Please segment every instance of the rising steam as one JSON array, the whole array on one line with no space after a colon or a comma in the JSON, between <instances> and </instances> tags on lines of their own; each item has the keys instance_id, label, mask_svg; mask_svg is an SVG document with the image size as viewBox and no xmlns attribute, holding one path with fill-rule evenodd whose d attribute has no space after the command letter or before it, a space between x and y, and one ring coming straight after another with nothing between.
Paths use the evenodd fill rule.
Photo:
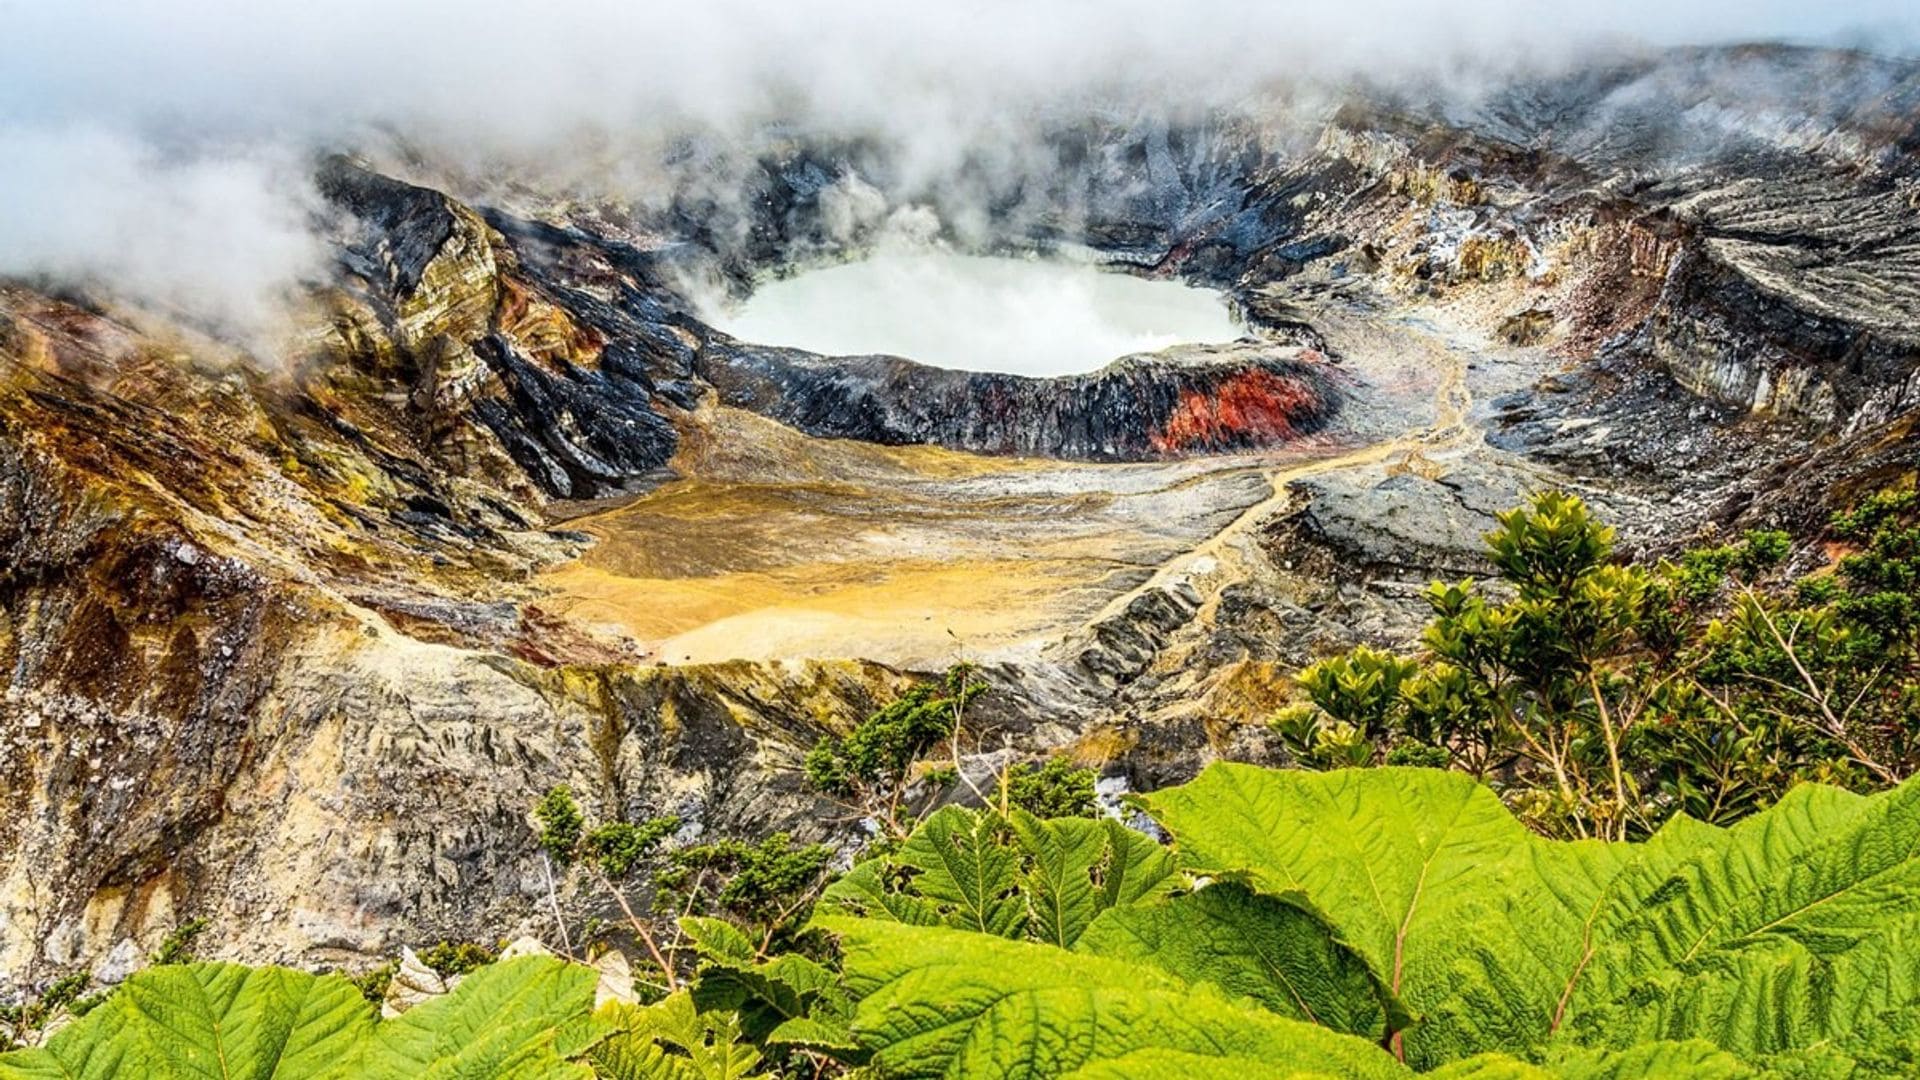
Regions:
<instances>
[{"instance_id":1,"label":"rising steam","mask_svg":"<svg viewBox=\"0 0 1920 1080\"><path fill-rule=\"evenodd\" d=\"M1005 0L928 6L873 2L641 4L621 0L277 3L78 2L8 9L9 55L0 77L0 273L91 287L243 331L271 317L285 294L328 272L306 169L318 149L425 146L478 172L493 157L540 162L562 174L570 163L595 162L595 183L645 187L647 155L675 131L758 132L777 119L884 141L908 181L934 182L962 158L1020 157L1036 113L1097 103L1153 101L1160 108L1200 108L1274 90L1351 80L1425 80L1466 96L1490 73L1567 63L1583 50L1663 43L1790 38L1898 51L1914 43L1920 22L1908 0L1837 3L1638 0L1581 7L1522 0L1469 0L1441 5L1394 0L1270 4L1247 0L1115 0L1045 4Z\"/></svg>"}]
</instances>

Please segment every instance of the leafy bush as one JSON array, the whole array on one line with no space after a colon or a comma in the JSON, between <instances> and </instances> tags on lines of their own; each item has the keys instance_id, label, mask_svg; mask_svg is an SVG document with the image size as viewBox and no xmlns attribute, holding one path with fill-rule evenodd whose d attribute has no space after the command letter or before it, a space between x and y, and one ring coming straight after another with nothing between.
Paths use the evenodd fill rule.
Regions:
<instances>
[{"instance_id":1,"label":"leafy bush","mask_svg":"<svg viewBox=\"0 0 1920 1080\"><path fill-rule=\"evenodd\" d=\"M695 915L725 916L751 931L763 949L789 944L812 910L812 901L825 880L834 851L823 844L795 844L789 834L776 834L754 843L730 837L701 843L668 844L683 825L677 815L661 815L636 823L618 821L590 823L567 788L555 787L534 807L541 848L561 868L584 868L602 896L613 901L623 919L609 923L596 916L586 920L579 938L584 943L629 937L644 951L644 969L633 973L637 984L648 994L672 995L690 972L692 950L682 945L683 934L673 933L677 918ZM370 1000L379 1000L395 971L395 964L363 974L357 981ZM574 938L562 908L557 890L548 898L562 949L571 952ZM456 973L445 969L432 950L421 959L443 975Z\"/></svg>"},{"instance_id":2,"label":"leafy bush","mask_svg":"<svg viewBox=\"0 0 1920 1080\"><path fill-rule=\"evenodd\" d=\"M661 842L675 833L681 826L681 820L675 815L664 815L649 819L637 825L624 822L610 822L595 827L586 833L579 845L579 851L611 879L620 880L631 875L644 859L653 853Z\"/></svg>"},{"instance_id":3,"label":"leafy bush","mask_svg":"<svg viewBox=\"0 0 1920 1080\"><path fill-rule=\"evenodd\" d=\"M0 1055L0 1080L49 1076L501 1077L702 1078L833 1074L849 1066L876 1077L1230 1078L1261 1076L1548 1080L1762 1078L1801 1080L1913 1074L1920 1057L1920 902L1920 780L1869 797L1809 784L1731 829L1676 816L1645 841L1558 841L1529 830L1488 787L1458 772L1391 767L1315 772L1216 764L1191 784L1142 797L1142 805L1173 837L1171 850L1109 821L944 808L888 857L866 861L828 890L815 925L839 942L839 957L773 951L720 919L683 921L702 958L694 986L649 1006L595 1002L597 970L548 958L511 959L474 970L451 992L386 1021L341 977L215 964L152 968L38 1049Z\"/></svg>"},{"instance_id":4,"label":"leafy bush","mask_svg":"<svg viewBox=\"0 0 1920 1080\"><path fill-rule=\"evenodd\" d=\"M1008 805L1042 818L1094 816L1098 811L1096 800L1097 773L1092 769L1074 766L1064 758L1053 758L1038 766L1028 763L1017 764L1007 770L1003 780Z\"/></svg>"},{"instance_id":5,"label":"leafy bush","mask_svg":"<svg viewBox=\"0 0 1920 1080\"><path fill-rule=\"evenodd\" d=\"M77 972L57 978L35 997L16 1004L0 1006L0 1052L34 1043L60 1015L83 1016L106 1000L107 994L85 995L91 983L91 976L84 972Z\"/></svg>"},{"instance_id":6,"label":"leafy bush","mask_svg":"<svg viewBox=\"0 0 1920 1080\"><path fill-rule=\"evenodd\" d=\"M848 797L897 793L911 766L932 746L956 734L967 706L986 688L969 665L953 665L939 682L918 684L859 724L844 737L826 737L805 756L804 769L809 782L826 793Z\"/></svg>"},{"instance_id":7,"label":"leafy bush","mask_svg":"<svg viewBox=\"0 0 1920 1080\"><path fill-rule=\"evenodd\" d=\"M823 882L833 850L821 844L796 845L789 834L777 833L756 844L732 839L680 848L670 853L670 867L655 876L655 885L675 909L722 912L750 924L769 937L787 929L807 915L815 889Z\"/></svg>"},{"instance_id":8,"label":"leafy bush","mask_svg":"<svg viewBox=\"0 0 1920 1080\"><path fill-rule=\"evenodd\" d=\"M195 944L208 928L208 920L196 917L183 923L167 934L150 959L151 964L159 965L183 963L194 958L193 953Z\"/></svg>"},{"instance_id":9,"label":"leafy bush","mask_svg":"<svg viewBox=\"0 0 1920 1080\"><path fill-rule=\"evenodd\" d=\"M549 791L534 809L534 815L540 827L538 842L558 866L571 865L584 833L584 818L568 787L558 786Z\"/></svg>"},{"instance_id":10,"label":"leafy bush","mask_svg":"<svg viewBox=\"0 0 1920 1080\"><path fill-rule=\"evenodd\" d=\"M1734 543L1689 551L1674 561L1634 567L1611 562L1613 534L1575 497L1551 492L1504 514L1486 542L1512 598L1496 601L1471 582L1433 584L1426 597L1433 614L1416 656L1362 646L1304 669L1298 680L1312 704L1281 711L1272 726L1302 763L1323 768L1376 764L1453 764L1478 777L1501 777L1510 803L1537 826L1557 835L1618 838L1648 834L1675 811L1727 823L1767 805L1798 781L1813 780L1867 789L1898 781L1920 765L1920 655L1916 647L1916 596L1920 596L1920 527L1911 491L1878 495L1833 522L1835 536L1860 548L1839 561L1836 577L1763 585L1792 549L1786 533L1755 530Z\"/></svg>"}]
</instances>

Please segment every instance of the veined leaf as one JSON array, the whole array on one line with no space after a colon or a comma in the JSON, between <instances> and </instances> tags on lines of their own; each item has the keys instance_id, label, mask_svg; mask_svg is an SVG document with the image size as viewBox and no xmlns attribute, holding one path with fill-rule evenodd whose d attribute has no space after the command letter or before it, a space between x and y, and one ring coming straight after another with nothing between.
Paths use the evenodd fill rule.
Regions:
<instances>
[{"instance_id":1,"label":"veined leaf","mask_svg":"<svg viewBox=\"0 0 1920 1080\"><path fill-rule=\"evenodd\" d=\"M1043 820L1016 808L1010 818L1021 856L1021 881L1029 912L1028 934L1033 940L1070 948L1101 912L1164 891L1171 883L1176 864L1165 847L1116 821L1075 818Z\"/></svg>"},{"instance_id":2,"label":"veined leaf","mask_svg":"<svg viewBox=\"0 0 1920 1080\"><path fill-rule=\"evenodd\" d=\"M1343 1074L1308 1068L1288 1068L1259 1057L1218 1056L1162 1049L1144 1049L1110 1059L1096 1061L1065 1075L1065 1080L1248 1080L1257 1076L1261 1080L1344 1080Z\"/></svg>"},{"instance_id":3,"label":"veined leaf","mask_svg":"<svg viewBox=\"0 0 1920 1080\"><path fill-rule=\"evenodd\" d=\"M1108 845L1108 835L1101 822L1087 819L1042 820L1015 808L1009 820L1026 865L1020 875L1027 901L1027 932L1032 939L1065 948L1071 947L1099 912L1093 869L1100 863Z\"/></svg>"},{"instance_id":4,"label":"veined leaf","mask_svg":"<svg viewBox=\"0 0 1920 1080\"><path fill-rule=\"evenodd\" d=\"M816 1015L796 1018L782 1024L769 1033L766 1040L768 1044L816 1050L838 1059L849 1061L858 1059L859 1044L852 1036L849 1017Z\"/></svg>"},{"instance_id":5,"label":"veined leaf","mask_svg":"<svg viewBox=\"0 0 1920 1080\"><path fill-rule=\"evenodd\" d=\"M1320 915L1368 961L1420 1020L1402 1036L1407 1061L1427 1068L1490 1051L1528 1052L1555 1042L1624 1047L1649 1040L1702 1040L1754 1063L1768 1055L1837 1042L1877 1018L1920 1004L1920 782L1866 799L1819 787L1799 788L1778 806L1725 831L1678 819L1646 843L1557 842L1522 829L1491 793L1462 776L1395 769L1327 773L1275 772L1222 764L1187 786L1147 797L1195 869L1235 877Z\"/></svg>"},{"instance_id":6,"label":"veined leaf","mask_svg":"<svg viewBox=\"0 0 1920 1080\"><path fill-rule=\"evenodd\" d=\"M590 1057L601 1080L749 1080L762 1074L756 1072L762 1056L751 1044L741 1041L737 1017L727 1012L700 1012L688 993L676 993L653 1005L644 1007L615 1003L603 1007L594 1016L611 1034L593 1048Z\"/></svg>"},{"instance_id":7,"label":"veined leaf","mask_svg":"<svg viewBox=\"0 0 1920 1080\"><path fill-rule=\"evenodd\" d=\"M823 893L822 910L917 925L941 925L1070 946L1101 911L1167 890L1177 867L1170 853L1155 841L1114 821L1086 819L1043 820L1016 808L1004 819L996 813L949 806L930 816L896 853L859 864Z\"/></svg>"},{"instance_id":8,"label":"veined leaf","mask_svg":"<svg viewBox=\"0 0 1920 1080\"><path fill-rule=\"evenodd\" d=\"M1551 1073L1562 1080L1723 1080L1736 1080L1760 1076L1759 1072L1733 1055L1704 1040L1655 1041L1620 1050L1576 1049L1554 1056L1550 1062Z\"/></svg>"},{"instance_id":9,"label":"veined leaf","mask_svg":"<svg viewBox=\"0 0 1920 1080\"><path fill-rule=\"evenodd\" d=\"M724 919L699 916L689 916L678 920L677 925L696 948L702 960L731 965L748 965L758 961L759 950L753 941L738 927Z\"/></svg>"},{"instance_id":10,"label":"veined leaf","mask_svg":"<svg viewBox=\"0 0 1920 1080\"><path fill-rule=\"evenodd\" d=\"M1612 913L1608 944L1573 997L1577 1035L1619 1046L1636 1038L1702 1038L1746 1056L1765 1055L1847 1036L1887 1014L1920 1006L1920 782L1874 796L1844 798L1822 789L1802 789L1732 830L1727 839L1676 866L1635 903Z\"/></svg>"},{"instance_id":11,"label":"veined leaf","mask_svg":"<svg viewBox=\"0 0 1920 1080\"><path fill-rule=\"evenodd\" d=\"M1481 903L1464 909L1474 915L1461 929L1461 942L1474 959L1449 970L1450 986L1422 995L1420 1028L1409 1041L1410 1059L1425 1062L1453 1059L1493 1047L1524 1049L1550 1040L1567 1019L1572 996L1608 935L1608 911L1629 904L1680 862L1703 848L1724 841L1725 831L1677 816L1645 843L1559 842L1531 836L1519 852L1507 886L1526 898L1523 902Z\"/></svg>"},{"instance_id":12,"label":"veined leaf","mask_svg":"<svg viewBox=\"0 0 1920 1080\"><path fill-rule=\"evenodd\" d=\"M1712 1044L1699 1041L1665 1042L1646 1043L1623 1051L1578 1049L1556 1056L1546 1065L1533 1064L1503 1053L1484 1054L1450 1064L1425 1074L1428 1080L1745 1080L1763 1075Z\"/></svg>"},{"instance_id":13,"label":"veined leaf","mask_svg":"<svg viewBox=\"0 0 1920 1080\"><path fill-rule=\"evenodd\" d=\"M1410 943L1417 952L1456 908L1494 894L1513 876L1506 864L1532 837L1490 790L1461 774L1405 768L1364 769L1317 773L1218 763L1193 782L1144 797L1151 814L1172 833L1187 865L1208 873L1243 874L1263 892L1309 897L1398 986L1404 979Z\"/></svg>"},{"instance_id":14,"label":"veined leaf","mask_svg":"<svg viewBox=\"0 0 1920 1080\"><path fill-rule=\"evenodd\" d=\"M1556 1080L1556 1073L1504 1053L1486 1053L1453 1062L1423 1074L1428 1080Z\"/></svg>"},{"instance_id":15,"label":"veined leaf","mask_svg":"<svg viewBox=\"0 0 1920 1080\"><path fill-rule=\"evenodd\" d=\"M333 1074L363 1080L414 1080L476 1076L507 1078L591 1078L590 1070L567 1062L585 1051L601 1034L581 1019L592 1013L597 975L594 969L548 957L524 957L501 961L468 973L453 993L419 1004L400 1016L381 1023L364 1045L364 1056Z\"/></svg>"},{"instance_id":16,"label":"veined leaf","mask_svg":"<svg viewBox=\"0 0 1920 1080\"><path fill-rule=\"evenodd\" d=\"M1276 1013L1379 1041L1405 1023L1399 1005L1362 958L1336 938L1321 916L1283 899L1257 894L1236 883L1219 883L1166 903L1115 908L1099 917L1077 943L1080 951L1155 967L1191 982L1212 984L1230 994L1250 998Z\"/></svg>"},{"instance_id":17,"label":"veined leaf","mask_svg":"<svg viewBox=\"0 0 1920 1080\"><path fill-rule=\"evenodd\" d=\"M1485 1050L1526 1048L1544 1040L1552 1027L1553 988L1578 960L1582 924L1619 861L1602 844L1558 845L1538 862L1540 840L1518 822L1490 790L1462 774L1420 769L1388 768L1315 773L1218 763L1185 786L1146 796L1148 809L1172 834L1187 865L1204 872L1244 877L1253 887L1319 913L1423 1023L1402 1035L1407 1060L1427 1067Z\"/></svg>"},{"instance_id":18,"label":"veined leaf","mask_svg":"<svg viewBox=\"0 0 1920 1080\"><path fill-rule=\"evenodd\" d=\"M718 919L691 917L679 921L702 955L698 979L689 993L699 1013L726 1012L736 1013L740 1034L753 1041L815 1049L842 1057L858 1048L847 1031L852 1009L836 972L798 953L786 953L761 962L753 942L734 925Z\"/></svg>"},{"instance_id":19,"label":"veined leaf","mask_svg":"<svg viewBox=\"0 0 1920 1080\"><path fill-rule=\"evenodd\" d=\"M937 926L944 924L944 917L937 903L912 891L899 880L900 866L889 857L880 856L858 863L823 890L818 909L861 917L894 921L910 925Z\"/></svg>"},{"instance_id":20,"label":"veined leaf","mask_svg":"<svg viewBox=\"0 0 1920 1080\"><path fill-rule=\"evenodd\" d=\"M1001 936L1015 936L1023 931L1025 909L1014 892L1018 875L1017 859L1002 836L1007 826L997 818L952 805L935 812L922 823L894 855L863 863L822 894L825 907L876 917L916 923L936 920L941 924ZM911 890L897 889L885 876L896 867L912 871ZM897 903L891 898L902 892L925 903Z\"/></svg>"},{"instance_id":21,"label":"veined leaf","mask_svg":"<svg viewBox=\"0 0 1920 1080\"><path fill-rule=\"evenodd\" d=\"M1239 1078L1257 1061L1263 1073L1316 1072L1357 1080L1406 1076L1405 1070L1369 1041L1285 1018L1138 965L980 934L868 920L828 917L822 924L842 937L848 986L859 1001L852 1030L884 1075L902 1077L995 1077L1114 1076L1115 1063L1146 1051L1166 1051L1235 1064Z\"/></svg>"},{"instance_id":22,"label":"veined leaf","mask_svg":"<svg viewBox=\"0 0 1920 1080\"><path fill-rule=\"evenodd\" d=\"M347 979L271 967L252 969L230 964L156 967L136 974L107 1002L53 1037L43 1049L0 1056L0 1077L114 1078L245 1078L263 1080L322 1076L361 1044L374 1025L373 1008Z\"/></svg>"}]
</instances>

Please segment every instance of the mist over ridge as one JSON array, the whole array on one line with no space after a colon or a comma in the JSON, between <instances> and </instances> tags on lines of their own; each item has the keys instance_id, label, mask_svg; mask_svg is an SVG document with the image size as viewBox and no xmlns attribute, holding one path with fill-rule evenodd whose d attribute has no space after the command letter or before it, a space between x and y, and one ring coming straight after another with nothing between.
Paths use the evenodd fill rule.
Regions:
<instances>
[{"instance_id":1,"label":"mist over ridge","mask_svg":"<svg viewBox=\"0 0 1920 1080\"><path fill-rule=\"evenodd\" d=\"M325 216L307 178L312 154L337 149L365 153L396 167L420 160L471 177L530 176L552 191L644 201L660 183L660 163L686 134L748 150L790 132L871 141L885 148L903 191L939 187L958 218L991 195L955 181L958 174L1014 176L1052 164L1033 153L1037 133L1059 117L1202 114L1249 104L1287 116L1318 117L1355 82L1450 111L1471 111L1489 87L1662 46L1767 41L1860 47L1880 56L1911 51L1920 23L1908 4L1871 0L1812 9L1800 3L1630 3L1575 10L1504 0L1434 6L1400 0L1268 5L1232 0L1173 5L1132 0L1035 6L1002 1L911 11L859 0L769 6L728 0L681 12L592 0L557 3L257 5L222 0L190 7L149 2L38 5L9 13L17 50L0 74L0 154L15 165L0 176L0 274L89 288L244 335L271 323L285 300L328 274ZM1741 87L1734 97L1796 99L1807 86Z\"/></svg>"}]
</instances>

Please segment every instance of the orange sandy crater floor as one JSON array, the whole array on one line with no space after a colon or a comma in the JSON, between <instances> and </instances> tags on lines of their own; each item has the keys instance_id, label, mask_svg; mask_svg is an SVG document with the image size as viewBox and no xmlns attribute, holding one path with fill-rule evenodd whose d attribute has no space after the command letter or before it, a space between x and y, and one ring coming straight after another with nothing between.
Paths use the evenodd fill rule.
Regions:
<instances>
[{"instance_id":1,"label":"orange sandy crater floor","mask_svg":"<svg viewBox=\"0 0 1920 1080\"><path fill-rule=\"evenodd\" d=\"M1290 479L1326 469L1362 467L1479 440L1466 415L1474 396L1463 382L1467 356L1495 357L1458 346L1464 335L1450 327L1335 311L1319 312L1319 321L1366 390L1349 402L1339 436L1310 436L1273 451L1143 464L1099 465L984 457L925 447L892 447L808 437L744 411L708 407L685 430L673 467L681 478L616 507L575 508L565 523L598 539L579 559L543 574L544 610L603 634L631 640L660 662L856 657L925 669L956 660L1022 656L1084 625L1145 584L1218 562L1250 523L1280 510ZM1511 365L1503 359L1475 378L1514 383L1537 372L1537 361Z\"/></svg>"},{"instance_id":2,"label":"orange sandy crater floor","mask_svg":"<svg viewBox=\"0 0 1920 1080\"><path fill-rule=\"evenodd\" d=\"M570 519L566 524L597 538L582 558L545 573L543 610L636 640L659 660L672 663L803 657L861 657L921 668L1035 647L1087 621L1111 601L1269 496L1270 454L1139 465L1091 465L980 457L924 447L894 448L810 439L752 416L713 409L675 461L683 478L622 505ZM1327 448L1305 445L1287 455L1296 459Z\"/></svg>"}]
</instances>

